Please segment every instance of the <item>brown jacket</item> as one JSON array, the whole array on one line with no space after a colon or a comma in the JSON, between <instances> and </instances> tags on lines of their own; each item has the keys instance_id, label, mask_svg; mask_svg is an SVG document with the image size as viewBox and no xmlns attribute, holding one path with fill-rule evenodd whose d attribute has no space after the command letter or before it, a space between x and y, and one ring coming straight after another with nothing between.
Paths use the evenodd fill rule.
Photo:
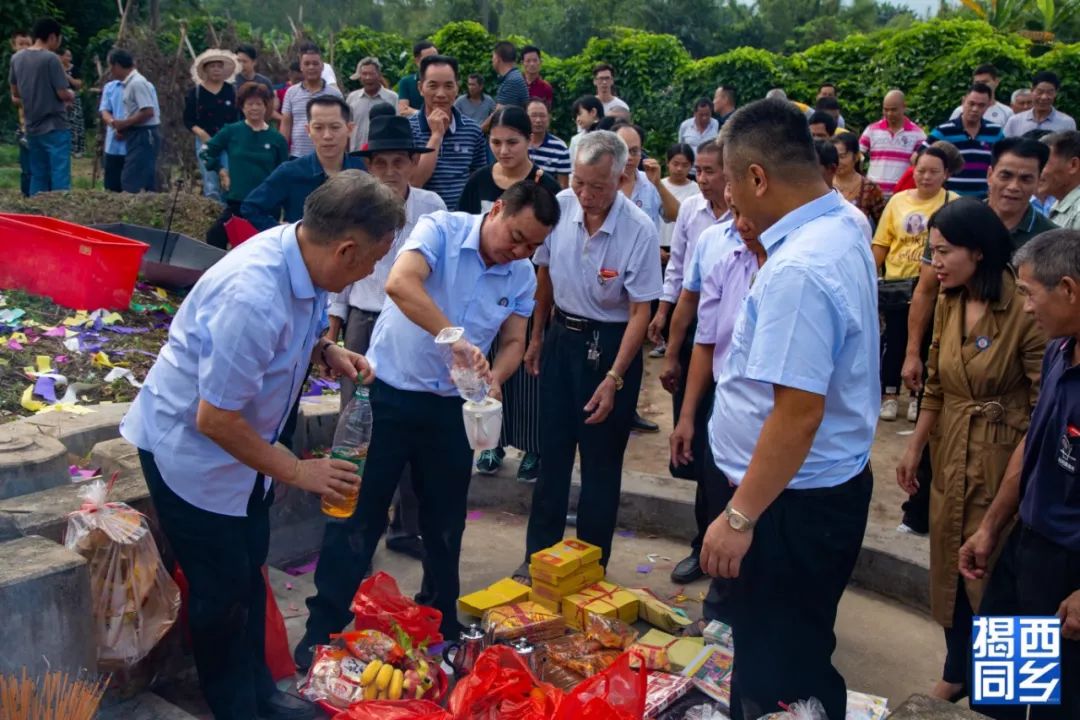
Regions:
<instances>
[{"instance_id":1,"label":"brown jacket","mask_svg":"<svg viewBox=\"0 0 1080 720\"><path fill-rule=\"evenodd\" d=\"M944 627L951 627L958 582L958 553L960 547L977 529L999 487L1010 456L1026 431L1037 396L1046 338L1026 313L1012 273L1006 270L1001 299L991 304L965 341L964 330L965 293L939 295L936 308L933 337L927 364L928 376L921 409L940 412L930 438L933 473L930 504L930 587L932 616ZM977 612L986 581L964 581L971 607Z\"/></svg>"}]
</instances>

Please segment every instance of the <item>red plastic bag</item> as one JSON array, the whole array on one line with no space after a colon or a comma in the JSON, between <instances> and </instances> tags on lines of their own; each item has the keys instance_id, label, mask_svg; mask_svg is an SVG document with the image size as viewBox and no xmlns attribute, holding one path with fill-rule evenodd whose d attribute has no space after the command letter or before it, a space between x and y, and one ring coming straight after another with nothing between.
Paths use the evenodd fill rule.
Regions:
<instances>
[{"instance_id":1,"label":"red plastic bag","mask_svg":"<svg viewBox=\"0 0 1080 720\"><path fill-rule=\"evenodd\" d=\"M431 701L421 700L400 700L398 701L367 701L355 704L348 710L342 711L334 716L332 720L452 720L450 714Z\"/></svg>"},{"instance_id":2,"label":"red plastic bag","mask_svg":"<svg viewBox=\"0 0 1080 720\"><path fill-rule=\"evenodd\" d=\"M394 637L393 623L397 623L416 644L426 641L430 646L443 642L443 637L439 631L443 613L433 608L420 605L402 595L394 578L381 570L364 581L357 590L352 602L351 609L355 616L355 625L357 630L371 629L380 631Z\"/></svg>"},{"instance_id":3,"label":"red plastic bag","mask_svg":"<svg viewBox=\"0 0 1080 720\"><path fill-rule=\"evenodd\" d=\"M269 580L266 565L262 570L266 590L265 655L266 662L274 682L295 675L296 667L291 652L283 617L277 605ZM183 627L185 642L191 644L190 627L188 621L189 585L180 566L176 563L172 575L180 590L181 600L180 621Z\"/></svg>"},{"instance_id":4,"label":"red plastic bag","mask_svg":"<svg viewBox=\"0 0 1080 720\"><path fill-rule=\"evenodd\" d=\"M647 668L639 656L639 670L633 670L630 666L630 657L637 654L628 652L623 654L606 670L584 681L565 697L554 720L639 720L643 717L647 690Z\"/></svg>"},{"instance_id":5,"label":"red plastic bag","mask_svg":"<svg viewBox=\"0 0 1080 720\"><path fill-rule=\"evenodd\" d=\"M263 565L262 572L266 586L265 637L265 659L272 678L275 682L295 675L297 670L291 651L283 616L279 609L269 580L267 567Z\"/></svg>"},{"instance_id":6,"label":"red plastic bag","mask_svg":"<svg viewBox=\"0 0 1080 720\"><path fill-rule=\"evenodd\" d=\"M258 229L247 220L237 215L233 215L224 224L224 229L231 247L235 248L258 233Z\"/></svg>"},{"instance_id":7,"label":"red plastic bag","mask_svg":"<svg viewBox=\"0 0 1080 720\"><path fill-rule=\"evenodd\" d=\"M457 684L450 698L449 708L455 720L549 720L554 717L564 697L563 692L552 686L537 680L524 662L511 647L496 645L485 649L477 660L472 672Z\"/></svg>"}]
</instances>

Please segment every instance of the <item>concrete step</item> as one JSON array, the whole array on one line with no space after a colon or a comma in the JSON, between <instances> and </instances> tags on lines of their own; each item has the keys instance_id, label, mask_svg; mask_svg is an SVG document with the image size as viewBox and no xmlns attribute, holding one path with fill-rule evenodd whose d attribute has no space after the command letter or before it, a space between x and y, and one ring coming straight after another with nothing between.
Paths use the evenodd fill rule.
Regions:
<instances>
[{"instance_id":1,"label":"concrete step","mask_svg":"<svg viewBox=\"0 0 1080 720\"><path fill-rule=\"evenodd\" d=\"M24 668L32 675L51 669L73 672L96 666L96 640L92 618L89 578L86 559L48 539L36 535L0 543L0 632L0 674L20 675Z\"/></svg>"},{"instance_id":2,"label":"concrete step","mask_svg":"<svg viewBox=\"0 0 1080 720\"><path fill-rule=\"evenodd\" d=\"M897 533L894 527L883 527L871 523L867 529L862 548L852 579L853 583L921 610L929 610L929 546L925 537ZM696 483L671 477L624 470L619 511L619 526L639 532L689 541L695 536L694 502ZM508 461L493 475L474 475L469 491L469 507L494 507L526 515L530 512L534 485L516 481L517 462ZM570 510L576 513L580 490L580 473L575 467L570 494Z\"/></svg>"}]
</instances>

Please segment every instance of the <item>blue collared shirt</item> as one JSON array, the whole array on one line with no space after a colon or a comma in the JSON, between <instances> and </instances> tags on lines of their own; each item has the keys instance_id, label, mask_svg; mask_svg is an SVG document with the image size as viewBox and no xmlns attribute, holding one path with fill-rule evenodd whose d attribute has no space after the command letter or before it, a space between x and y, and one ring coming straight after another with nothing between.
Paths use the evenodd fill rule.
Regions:
<instances>
[{"instance_id":1,"label":"blue collared shirt","mask_svg":"<svg viewBox=\"0 0 1080 720\"><path fill-rule=\"evenodd\" d=\"M327 176L315 153L282 163L269 175L265 181L250 192L241 205L241 215L259 230L265 230L277 225L283 213L285 223L297 222L302 218L304 205L308 195L326 181ZM345 155L343 169L366 170L364 162L359 156Z\"/></svg>"},{"instance_id":2,"label":"blue collared shirt","mask_svg":"<svg viewBox=\"0 0 1080 720\"><path fill-rule=\"evenodd\" d=\"M127 115L123 102L123 83L119 80L111 80L104 86L99 106L99 112L108 111L116 119L125 119ZM126 156L126 141L117 139L115 131L111 126L106 126L105 154Z\"/></svg>"},{"instance_id":3,"label":"blue collared shirt","mask_svg":"<svg viewBox=\"0 0 1080 720\"><path fill-rule=\"evenodd\" d=\"M465 328L465 338L486 354L505 321L512 315L531 317L535 303L536 278L531 262L525 259L488 267L480 255L480 229L485 216L441 211L421 217L402 248L398 258L411 251L420 252L432 271L424 283L425 290L454 326ZM426 392L448 397L458 394L432 335L411 321L388 296L376 322L367 357L379 379L400 390Z\"/></svg>"},{"instance_id":4,"label":"blue collared shirt","mask_svg":"<svg viewBox=\"0 0 1080 720\"><path fill-rule=\"evenodd\" d=\"M640 209L653 221L659 234L662 228L662 202L659 192L649 180L643 171L637 170L637 178L630 199Z\"/></svg>"},{"instance_id":5,"label":"blue collared shirt","mask_svg":"<svg viewBox=\"0 0 1080 720\"><path fill-rule=\"evenodd\" d=\"M711 448L717 465L732 482L739 485L745 475L763 426L774 405L773 384L825 396L825 413L806 459L787 487L795 489L830 487L848 481L865 467L869 459L880 402L879 339L876 268L864 233L837 193L831 192L792 211L760 235L769 258L758 273L735 324L730 348L719 377L709 429Z\"/></svg>"},{"instance_id":6,"label":"blue collared shirt","mask_svg":"<svg viewBox=\"0 0 1080 720\"><path fill-rule=\"evenodd\" d=\"M696 293L701 293L703 278L709 274L719 261L737 247L743 244L737 231L730 209L698 235L681 288Z\"/></svg>"},{"instance_id":7,"label":"blue collared shirt","mask_svg":"<svg viewBox=\"0 0 1080 720\"><path fill-rule=\"evenodd\" d=\"M561 210L559 222L535 254L534 263L549 268L556 306L570 315L605 322L628 322L630 303L650 302L660 297L662 285L657 228L651 219L619 191L605 220L594 236L588 237L582 209L572 190L568 188L557 195Z\"/></svg>"},{"instance_id":8,"label":"blue collared shirt","mask_svg":"<svg viewBox=\"0 0 1080 720\"><path fill-rule=\"evenodd\" d=\"M273 228L250 239L206 272L183 302L170 327L168 339L119 429L123 437L138 447L153 453L166 485L190 504L213 513L243 517L257 474L196 429L196 413L201 399L225 411L238 411L264 440L275 441L301 388L316 340L326 327L327 292L315 287L301 254L294 225Z\"/></svg>"}]
</instances>

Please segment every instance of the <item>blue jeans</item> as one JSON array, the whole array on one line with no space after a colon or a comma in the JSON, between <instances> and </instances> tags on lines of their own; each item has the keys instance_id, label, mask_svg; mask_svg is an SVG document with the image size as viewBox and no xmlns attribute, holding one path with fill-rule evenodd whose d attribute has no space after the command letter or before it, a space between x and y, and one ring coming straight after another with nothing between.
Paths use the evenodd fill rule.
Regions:
<instances>
[{"instance_id":1,"label":"blue jeans","mask_svg":"<svg viewBox=\"0 0 1080 720\"><path fill-rule=\"evenodd\" d=\"M28 136L30 179L29 195L32 196L41 192L69 190L71 186L71 130L64 128L37 135Z\"/></svg>"},{"instance_id":2,"label":"blue jeans","mask_svg":"<svg viewBox=\"0 0 1080 720\"><path fill-rule=\"evenodd\" d=\"M219 202L224 202L224 195L221 188L218 171L212 171L207 169L206 165L201 156L201 152L206 145L197 136L195 139L195 149L198 166L201 175L203 192L204 196L215 200ZM222 152L220 156L220 167L228 169L228 157L227 152Z\"/></svg>"}]
</instances>

